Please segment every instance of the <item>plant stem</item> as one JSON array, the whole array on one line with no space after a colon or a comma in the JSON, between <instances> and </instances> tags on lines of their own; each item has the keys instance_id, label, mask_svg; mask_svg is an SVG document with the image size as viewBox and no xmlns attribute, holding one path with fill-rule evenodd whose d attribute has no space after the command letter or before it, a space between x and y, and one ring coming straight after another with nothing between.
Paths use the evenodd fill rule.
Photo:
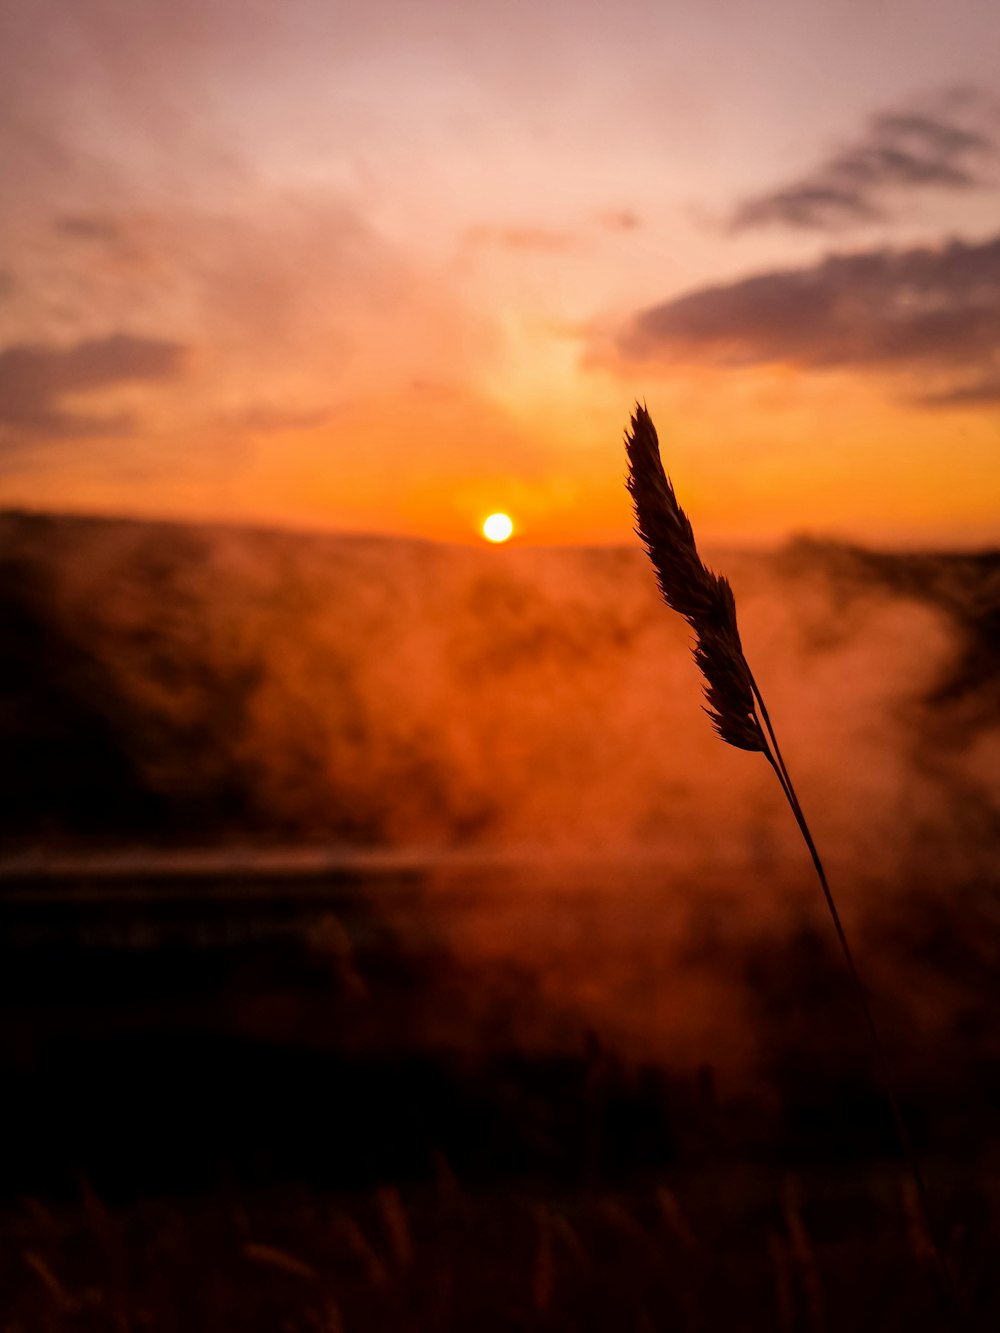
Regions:
<instances>
[{"instance_id":1,"label":"plant stem","mask_svg":"<svg viewBox=\"0 0 1000 1333\"><path fill-rule=\"evenodd\" d=\"M766 734L764 755L774 770L812 859L866 1025L882 1083L892 1114L897 1134L912 1176L923 1221L942 1279L960 1317L964 1322L964 1309L952 1271L945 1257L932 1222L927 1191L920 1166L894 1088L883 1046L866 993L818 852L783 759L762 695L748 667L749 680Z\"/></svg>"}]
</instances>

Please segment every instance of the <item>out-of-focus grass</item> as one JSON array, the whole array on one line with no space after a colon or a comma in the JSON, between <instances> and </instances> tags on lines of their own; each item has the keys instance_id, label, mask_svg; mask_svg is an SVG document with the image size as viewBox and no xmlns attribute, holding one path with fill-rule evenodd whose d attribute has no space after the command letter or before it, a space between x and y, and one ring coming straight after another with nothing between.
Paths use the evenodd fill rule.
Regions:
<instances>
[{"instance_id":1,"label":"out-of-focus grass","mask_svg":"<svg viewBox=\"0 0 1000 1333\"><path fill-rule=\"evenodd\" d=\"M0 1193L0 1333L66 1330L238 1333L334 1329L346 1333L634 1330L913 1333L949 1328L926 1234L893 1144L885 1110L859 1056L856 1032L838 1041L844 986L826 931L731 942L711 932L700 947L721 975L746 978L738 1030L755 1035L757 1066L741 1080L629 1059L575 1019L551 1017L549 1046L526 1039L547 1009L534 979L514 969L474 967L415 931L395 933L360 913L340 930L321 901L316 927L258 931L256 915L231 902L213 918L209 895L192 925L116 902L93 942L100 914L83 900L10 903L0 1002L0 1042L7 1128ZM955 976L965 993L939 1029L909 1023L907 1005L888 1009L938 1226L978 1330L1000 1328L1000 1161L992 1144L999 1100L990 963L996 955L985 916L967 941L913 911L913 942L903 940L922 994L938 997ZM164 936L138 945L150 920Z\"/></svg>"},{"instance_id":2,"label":"out-of-focus grass","mask_svg":"<svg viewBox=\"0 0 1000 1333\"><path fill-rule=\"evenodd\" d=\"M256 1189L229 1184L185 1197L146 1199L106 1207L84 1182L81 1201L47 1205L29 1198L4 1212L0 1286L4 1293L0 1327L7 1333L47 1330L145 1329L173 1333L327 1330L348 1333L403 1331L597 1330L737 1330L794 1333L798 1330L935 1330L948 1327L929 1255L900 1168L821 1168L790 1174L739 1161L693 1174L662 1173L629 1187L554 1189L539 1182L464 1188L441 1158L434 1178L346 1193L290 1184ZM1000 1282L994 1268L1000 1177L945 1186L951 1245L977 1329L995 1329L1000 1319Z\"/></svg>"}]
</instances>

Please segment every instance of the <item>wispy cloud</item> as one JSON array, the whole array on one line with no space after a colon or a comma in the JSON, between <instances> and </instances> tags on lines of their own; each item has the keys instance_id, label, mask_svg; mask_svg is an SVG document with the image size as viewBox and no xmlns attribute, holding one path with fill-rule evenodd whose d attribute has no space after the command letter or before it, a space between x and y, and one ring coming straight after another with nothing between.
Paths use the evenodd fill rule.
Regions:
<instances>
[{"instance_id":1,"label":"wispy cloud","mask_svg":"<svg viewBox=\"0 0 1000 1333\"><path fill-rule=\"evenodd\" d=\"M622 208L604 211L597 215L596 220L603 229L612 233L623 232L629 232L639 229L642 225L641 219L636 212L628 208Z\"/></svg>"},{"instance_id":2,"label":"wispy cloud","mask_svg":"<svg viewBox=\"0 0 1000 1333\"><path fill-rule=\"evenodd\" d=\"M590 244L601 234L619 235L637 230L642 224L637 214L627 207L596 212L587 218L579 229L538 225L480 225L469 228L465 234L466 243L479 247L491 247L521 254L532 254L556 256L588 249Z\"/></svg>"},{"instance_id":3,"label":"wispy cloud","mask_svg":"<svg viewBox=\"0 0 1000 1333\"><path fill-rule=\"evenodd\" d=\"M728 225L733 232L774 225L803 229L834 230L887 218L900 196L917 190L968 191L996 183L998 147L994 110L984 95L968 89L954 91L923 104L888 110L870 117L861 136L826 157L816 168L776 188L741 200L731 214Z\"/></svg>"},{"instance_id":4,"label":"wispy cloud","mask_svg":"<svg viewBox=\"0 0 1000 1333\"><path fill-rule=\"evenodd\" d=\"M125 233L119 222L108 216L97 213L69 213L60 215L53 220L53 227L57 234L88 242L119 244L123 241Z\"/></svg>"},{"instance_id":5,"label":"wispy cloud","mask_svg":"<svg viewBox=\"0 0 1000 1333\"><path fill-rule=\"evenodd\" d=\"M988 372L965 382L958 382L945 389L915 395L915 401L922 405L932 407L961 407L1000 406L1000 368L994 372Z\"/></svg>"},{"instance_id":6,"label":"wispy cloud","mask_svg":"<svg viewBox=\"0 0 1000 1333\"><path fill-rule=\"evenodd\" d=\"M16 343L0 352L0 424L26 432L64 438L79 437L118 432L129 425L124 416L103 417L66 409L63 404L65 396L83 394L129 382L171 379L180 373L184 347L179 343L118 333L104 338L82 341L65 348Z\"/></svg>"},{"instance_id":7,"label":"wispy cloud","mask_svg":"<svg viewBox=\"0 0 1000 1333\"><path fill-rule=\"evenodd\" d=\"M811 267L772 270L729 284L705 287L639 313L619 335L618 351L627 358L665 364L698 362L732 366L781 362L811 369L846 367L861 372L886 373L923 378L919 394L908 387L905 396L924 403L1000 402L1000 237L976 244L954 241L938 248L884 249L827 257ZM939 376L943 383L927 385L926 376Z\"/></svg>"},{"instance_id":8,"label":"wispy cloud","mask_svg":"<svg viewBox=\"0 0 1000 1333\"><path fill-rule=\"evenodd\" d=\"M334 411L329 406L323 407L295 409L264 402L251 404L239 412L225 414L220 419L222 424L237 431L265 435L314 430L329 421Z\"/></svg>"},{"instance_id":9,"label":"wispy cloud","mask_svg":"<svg viewBox=\"0 0 1000 1333\"><path fill-rule=\"evenodd\" d=\"M537 226L475 226L466 233L469 242L475 245L491 245L514 251L553 254L561 254L576 248L578 242L573 233L567 230Z\"/></svg>"}]
</instances>

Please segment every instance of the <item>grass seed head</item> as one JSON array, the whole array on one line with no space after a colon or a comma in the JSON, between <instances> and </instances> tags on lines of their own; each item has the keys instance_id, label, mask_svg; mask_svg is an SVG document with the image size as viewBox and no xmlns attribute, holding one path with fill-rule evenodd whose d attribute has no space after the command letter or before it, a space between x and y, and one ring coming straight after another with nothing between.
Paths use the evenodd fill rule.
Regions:
<instances>
[{"instance_id":1,"label":"grass seed head","mask_svg":"<svg viewBox=\"0 0 1000 1333\"><path fill-rule=\"evenodd\" d=\"M765 751L764 737L756 715L750 675L739 637L734 596L729 581L710 570L699 557L691 523L680 505L662 463L656 431L646 408L637 404L625 442L629 468L627 484L636 512L636 530L650 557L664 601L686 619L696 635L694 658L705 680L706 709L718 735L728 743L744 750Z\"/></svg>"}]
</instances>

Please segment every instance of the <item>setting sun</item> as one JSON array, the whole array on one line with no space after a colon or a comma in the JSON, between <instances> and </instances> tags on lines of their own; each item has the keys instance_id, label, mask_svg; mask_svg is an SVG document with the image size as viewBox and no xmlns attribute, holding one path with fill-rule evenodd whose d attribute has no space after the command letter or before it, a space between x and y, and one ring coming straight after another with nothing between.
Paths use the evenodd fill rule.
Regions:
<instances>
[{"instance_id":1,"label":"setting sun","mask_svg":"<svg viewBox=\"0 0 1000 1333\"><path fill-rule=\"evenodd\" d=\"M483 523L482 531L487 540L496 543L505 542L513 533L513 523L509 516L503 513L493 513Z\"/></svg>"}]
</instances>

